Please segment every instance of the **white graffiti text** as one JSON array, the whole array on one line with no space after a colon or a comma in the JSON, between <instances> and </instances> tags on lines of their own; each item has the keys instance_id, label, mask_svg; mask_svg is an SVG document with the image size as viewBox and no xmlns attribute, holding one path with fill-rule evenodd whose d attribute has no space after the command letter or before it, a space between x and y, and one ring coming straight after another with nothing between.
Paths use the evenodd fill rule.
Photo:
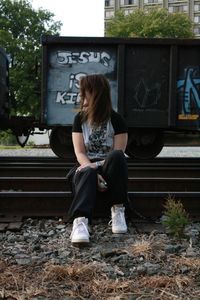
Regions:
<instances>
[{"instance_id":1,"label":"white graffiti text","mask_svg":"<svg viewBox=\"0 0 200 300\"><path fill-rule=\"evenodd\" d=\"M109 66L109 62L111 58L111 57L108 53L103 51L104 52L85 51L80 52L62 51L58 51L57 54L57 60L59 64L68 65L81 63L79 64L91 63L89 62L96 63L100 63L107 67Z\"/></svg>"}]
</instances>

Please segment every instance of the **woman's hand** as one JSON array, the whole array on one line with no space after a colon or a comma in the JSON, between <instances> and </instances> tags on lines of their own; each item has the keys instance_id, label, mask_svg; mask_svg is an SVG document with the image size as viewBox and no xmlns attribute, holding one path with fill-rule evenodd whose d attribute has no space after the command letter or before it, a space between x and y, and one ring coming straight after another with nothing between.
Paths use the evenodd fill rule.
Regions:
<instances>
[{"instance_id":1,"label":"woman's hand","mask_svg":"<svg viewBox=\"0 0 200 300\"><path fill-rule=\"evenodd\" d=\"M76 171L80 171L85 168L88 167L92 168L97 169L96 163L95 162L91 163L93 162L87 162L89 163L85 163L79 166Z\"/></svg>"},{"instance_id":2,"label":"woman's hand","mask_svg":"<svg viewBox=\"0 0 200 300\"><path fill-rule=\"evenodd\" d=\"M98 184L98 190L101 192L105 192L107 189L107 184L103 177L101 176L103 175L97 174Z\"/></svg>"},{"instance_id":3,"label":"woman's hand","mask_svg":"<svg viewBox=\"0 0 200 300\"><path fill-rule=\"evenodd\" d=\"M96 169L98 168L98 166L96 162L85 162L87 163L83 163L82 165L77 168L77 171L79 171L84 168L89 167ZM100 161L99 161L101 165L102 167L105 161L106 160L104 160Z\"/></svg>"}]
</instances>

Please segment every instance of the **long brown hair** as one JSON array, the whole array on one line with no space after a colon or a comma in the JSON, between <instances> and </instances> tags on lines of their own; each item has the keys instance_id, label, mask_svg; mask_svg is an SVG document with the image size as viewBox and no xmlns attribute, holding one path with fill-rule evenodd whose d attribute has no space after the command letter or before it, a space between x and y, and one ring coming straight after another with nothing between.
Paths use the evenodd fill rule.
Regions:
<instances>
[{"instance_id":1,"label":"long brown hair","mask_svg":"<svg viewBox=\"0 0 200 300\"><path fill-rule=\"evenodd\" d=\"M110 86L108 81L104 75L100 74L95 74L91 75L87 75L81 78L80 81L81 108L82 121L88 120L87 121L94 126L98 126L107 121L110 117L110 116L112 109L112 105L110 91ZM90 93L90 98L88 102L88 105L87 110L84 110L83 104L86 92Z\"/></svg>"}]
</instances>

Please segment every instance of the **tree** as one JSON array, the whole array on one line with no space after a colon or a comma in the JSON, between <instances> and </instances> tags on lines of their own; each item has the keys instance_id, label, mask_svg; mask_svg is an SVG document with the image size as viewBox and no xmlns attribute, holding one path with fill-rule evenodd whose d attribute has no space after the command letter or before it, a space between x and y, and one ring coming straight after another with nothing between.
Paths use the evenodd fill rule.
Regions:
<instances>
[{"instance_id":1,"label":"tree","mask_svg":"<svg viewBox=\"0 0 200 300\"><path fill-rule=\"evenodd\" d=\"M10 94L13 105L12 113L16 115L34 115L38 117L40 112L41 88L41 51L40 38L42 34L48 34L57 35L61 27L62 23L53 21L54 14L46 10L40 9L34 10L28 0L0 0L0 46L5 49L10 58L9 78L10 82Z\"/></svg>"},{"instance_id":2,"label":"tree","mask_svg":"<svg viewBox=\"0 0 200 300\"><path fill-rule=\"evenodd\" d=\"M193 24L187 15L183 13L170 13L165 9L152 9L148 11L138 9L126 16L122 10L117 11L116 15L109 21L107 26L106 33L107 36L124 37L132 37L155 38L190 38L194 37L193 28Z\"/></svg>"}]
</instances>

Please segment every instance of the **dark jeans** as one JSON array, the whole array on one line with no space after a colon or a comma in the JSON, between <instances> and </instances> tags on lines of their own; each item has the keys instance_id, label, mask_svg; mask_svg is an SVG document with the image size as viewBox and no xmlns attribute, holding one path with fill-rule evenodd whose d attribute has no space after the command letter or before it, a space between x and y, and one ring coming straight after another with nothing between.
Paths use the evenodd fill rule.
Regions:
<instances>
[{"instance_id":1,"label":"dark jeans","mask_svg":"<svg viewBox=\"0 0 200 300\"><path fill-rule=\"evenodd\" d=\"M106 159L104 165L97 170L89 167L87 167L75 173L72 181L73 185L74 198L68 213L69 215L69 219L72 219L83 216L89 219L90 224L91 222L92 216L98 193L101 193L103 197L105 196L109 199L109 203L110 207L115 204L127 204L127 194L128 174L127 163L124 154L121 150L114 150L109 153ZM108 187L106 192L98 192L97 185L97 173L101 174L107 183L107 187Z\"/></svg>"}]
</instances>

